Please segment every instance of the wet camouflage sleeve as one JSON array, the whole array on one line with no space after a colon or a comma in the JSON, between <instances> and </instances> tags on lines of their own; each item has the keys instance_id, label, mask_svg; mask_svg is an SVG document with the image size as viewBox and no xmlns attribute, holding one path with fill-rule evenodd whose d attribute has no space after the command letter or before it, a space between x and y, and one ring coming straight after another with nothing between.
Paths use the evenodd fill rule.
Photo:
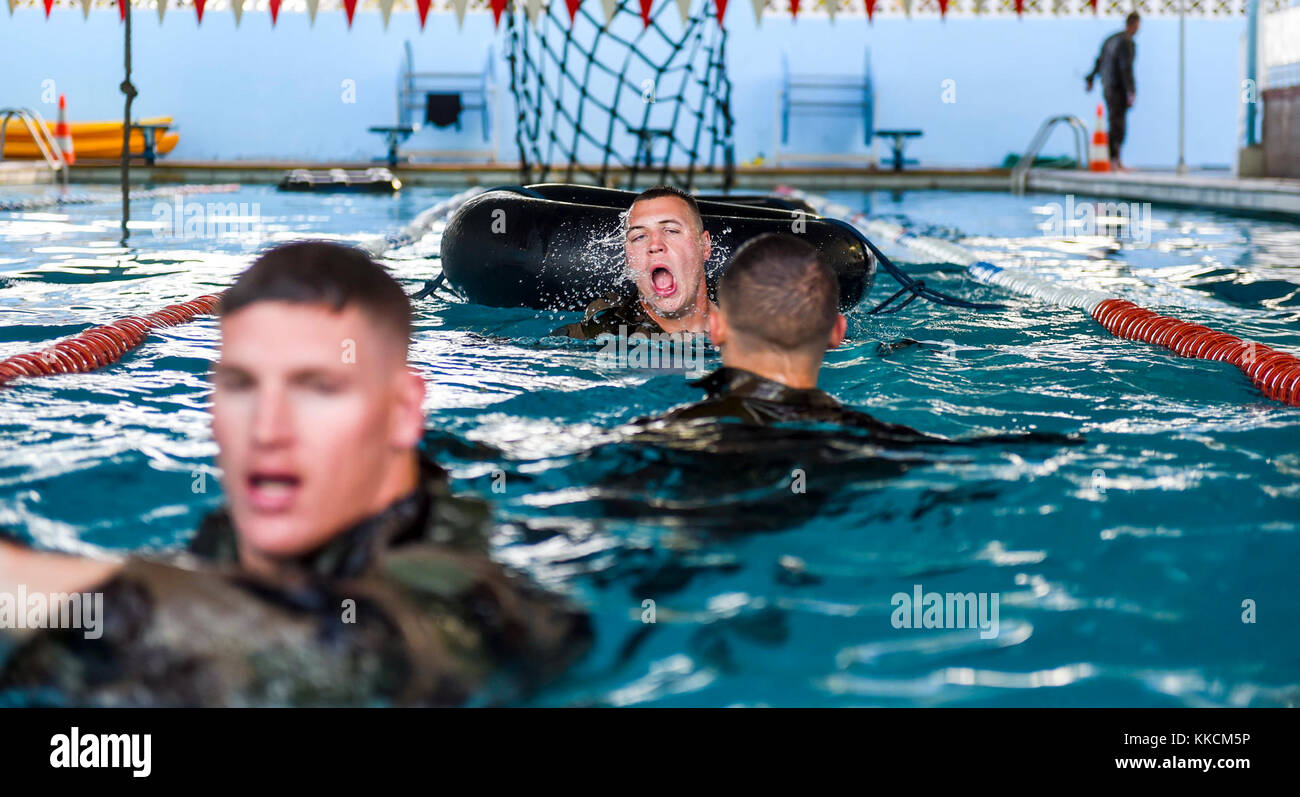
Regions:
<instances>
[{"instance_id":1,"label":"wet camouflage sleeve","mask_svg":"<svg viewBox=\"0 0 1300 797\"><path fill-rule=\"evenodd\" d=\"M294 583L273 585L231 570L187 569L136 559L104 587L103 637L92 640L74 629L38 632L21 641L0 670L0 690L19 690L73 704L223 706L272 705L457 705L480 691L494 667L504 667L517 677L511 683L523 690L557 673L585 651L591 635L588 617L552 596L532 590L488 558L425 544L408 546L375 570L355 579L330 581L304 576ZM499 692L478 699L508 699L511 695Z\"/></svg>"}]
</instances>

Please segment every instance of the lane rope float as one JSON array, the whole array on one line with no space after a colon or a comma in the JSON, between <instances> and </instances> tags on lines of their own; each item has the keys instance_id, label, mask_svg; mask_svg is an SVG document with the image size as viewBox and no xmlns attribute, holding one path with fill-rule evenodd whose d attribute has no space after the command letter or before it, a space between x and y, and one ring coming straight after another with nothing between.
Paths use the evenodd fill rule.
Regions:
<instances>
[{"instance_id":1,"label":"lane rope float","mask_svg":"<svg viewBox=\"0 0 1300 797\"><path fill-rule=\"evenodd\" d=\"M1300 357L1205 327L1158 314L1127 301L1115 298L1103 301L1091 312L1094 318L1117 337L1139 340L1169 349L1185 357L1228 362L1239 368L1267 398L1300 407Z\"/></svg>"},{"instance_id":2,"label":"lane rope float","mask_svg":"<svg viewBox=\"0 0 1300 797\"><path fill-rule=\"evenodd\" d=\"M199 315L215 313L224 291L165 307L149 315L127 317L103 326L91 328L35 352L18 354L0 361L0 388L17 378L88 372L113 363L143 342L151 330L186 323ZM425 210L410 224L395 234L376 237L359 245L374 257L385 251L411 244L428 234L437 222L447 216L466 200L485 190L475 186ZM233 190L239 186L196 186L194 193L204 193L203 189Z\"/></svg>"},{"instance_id":3,"label":"lane rope float","mask_svg":"<svg viewBox=\"0 0 1300 797\"><path fill-rule=\"evenodd\" d=\"M790 191L816 207L820 205L837 214L853 214L854 224L878 239L897 243L923 256L965 266L969 275L978 282L999 287L1060 306L1081 309L1117 337L1159 345L1185 357L1228 362L1239 368L1266 397L1293 406L1300 406L1300 357L1200 325L1161 315L1124 299L1099 291L1074 287L1057 280L1048 279L981 260L960 244L910 233L902 226L881 220L871 219L826 199L801 192Z\"/></svg>"},{"instance_id":4,"label":"lane rope float","mask_svg":"<svg viewBox=\"0 0 1300 797\"><path fill-rule=\"evenodd\" d=\"M373 257L377 257L385 252L411 245L428 235L437 222L444 220L457 208L465 202L487 190L476 185L422 211L410 224L395 233L373 237L357 245Z\"/></svg>"},{"instance_id":5,"label":"lane rope float","mask_svg":"<svg viewBox=\"0 0 1300 797\"><path fill-rule=\"evenodd\" d=\"M1116 337L1140 341L1163 347L1185 357L1228 362L1239 368L1266 397L1293 406L1300 406L1300 357L1200 325L1159 314L1126 300L1096 291L1073 288L1057 282L999 267L986 262L977 262L968 266L968 273L979 282L998 286L1057 305L1082 309Z\"/></svg>"},{"instance_id":6,"label":"lane rope float","mask_svg":"<svg viewBox=\"0 0 1300 797\"><path fill-rule=\"evenodd\" d=\"M19 354L0 361L0 387L17 378L88 372L115 362L142 342L152 330L186 323L199 315L215 313L222 294L209 294L184 302L167 306L149 315L123 318L106 325L91 328L36 352Z\"/></svg>"}]
</instances>

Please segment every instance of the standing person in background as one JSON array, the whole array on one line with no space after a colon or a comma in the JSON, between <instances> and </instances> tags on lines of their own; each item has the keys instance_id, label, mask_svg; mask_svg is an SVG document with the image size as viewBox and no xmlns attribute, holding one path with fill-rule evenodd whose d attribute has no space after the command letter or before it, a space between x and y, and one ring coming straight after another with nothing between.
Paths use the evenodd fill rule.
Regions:
<instances>
[{"instance_id":1,"label":"standing person in background","mask_svg":"<svg viewBox=\"0 0 1300 797\"><path fill-rule=\"evenodd\" d=\"M1120 157L1120 151L1125 135L1125 119L1128 108L1134 104L1136 92L1133 70L1135 55L1134 37L1140 26L1140 16L1136 11L1127 16L1124 30L1113 34L1104 41L1091 73L1086 76L1086 90L1091 92L1095 77L1101 76L1103 94L1108 112L1108 133L1109 151L1112 169L1124 170Z\"/></svg>"}]
</instances>

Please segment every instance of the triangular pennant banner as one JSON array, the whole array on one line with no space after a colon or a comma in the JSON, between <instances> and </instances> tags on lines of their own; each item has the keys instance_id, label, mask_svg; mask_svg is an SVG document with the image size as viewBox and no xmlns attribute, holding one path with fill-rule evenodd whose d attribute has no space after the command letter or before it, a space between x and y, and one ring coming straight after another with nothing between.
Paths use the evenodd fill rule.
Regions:
<instances>
[{"instance_id":1,"label":"triangular pennant banner","mask_svg":"<svg viewBox=\"0 0 1300 797\"><path fill-rule=\"evenodd\" d=\"M761 20L768 0L752 0L752 6L757 26L761 25Z\"/></svg>"},{"instance_id":2,"label":"triangular pennant banner","mask_svg":"<svg viewBox=\"0 0 1300 797\"><path fill-rule=\"evenodd\" d=\"M602 7L604 14L605 20L607 24L612 20L618 7L618 0L602 0Z\"/></svg>"},{"instance_id":3,"label":"triangular pennant banner","mask_svg":"<svg viewBox=\"0 0 1300 797\"><path fill-rule=\"evenodd\" d=\"M974 11L975 15L979 15L983 13L984 7L986 4L987 0L974 0Z\"/></svg>"},{"instance_id":4,"label":"triangular pennant banner","mask_svg":"<svg viewBox=\"0 0 1300 797\"><path fill-rule=\"evenodd\" d=\"M126 0L117 0L117 5L118 5L120 21L125 21L126 17Z\"/></svg>"},{"instance_id":5,"label":"triangular pennant banner","mask_svg":"<svg viewBox=\"0 0 1300 797\"><path fill-rule=\"evenodd\" d=\"M536 26L538 18L542 9L542 0L525 0L525 10L526 16L530 24Z\"/></svg>"},{"instance_id":6,"label":"triangular pennant banner","mask_svg":"<svg viewBox=\"0 0 1300 797\"><path fill-rule=\"evenodd\" d=\"M1097 0L1089 0L1089 4L1096 15L1098 8L1098 4Z\"/></svg>"},{"instance_id":7,"label":"triangular pennant banner","mask_svg":"<svg viewBox=\"0 0 1300 797\"><path fill-rule=\"evenodd\" d=\"M648 27L650 23L650 13L653 0L640 0L640 15L643 21L644 27Z\"/></svg>"},{"instance_id":8,"label":"triangular pennant banner","mask_svg":"<svg viewBox=\"0 0 1300 797\"><path fill-rule=\"evenodd\" d=\"M242 17L242 8L245 0L231 0L231 7L235 17L236 27L239 27Z\"/></svg>"},{"instance_id":9,"label":"triangular pennant banner","mask_svg":"<svg viewBox=\"0 0 1300 797\"><path fill-rule=\"evenodd\" d=\"M384 30L387 30L394 2L394 0L378 0L383 21L383 26Z\"/></svg>"},{"instance_id":10,"label":"triangular pennant banner","mask_svg":"<svg viewBox=\"0 0 1300 797\"><path fill-rule=\"evenodd\" d=\"M319 4L319 0L306 0L309 17L309 25L313 27L317 15Z\"/></svg>"},{"instance_id":11,"label":"triangular pennant banner","mask_svg":"<svg viewBox=\"0 0 1300 797\"><path fill-rule=\"evenodd\" d=\"M201 24L202 19L206 2L206 0L194 0L194 6L196 11L197 23Z\"/></svg>"},{"instance_id":12,"label":"triangular pennant banner","mask_svg":"<svg viewBox=\"0 0 1300 797\"><path fill-rule=\"evenodd\" d=\"M83 19L88 19L88 16L91 4L91 0L79 0L81 6L83 10Z\"/></svg>"},{"instance_id":13,"label":"triangular pennant banner","mask_svg":"<svg viewBox=\"0 0 1300 797\"><path fill-rule=\"evenodd\" d=\"M46 18L48 19L52 8L53 0L43 0Z\"/></svg>"},{"instance_id":14,"label":"triangular pennant banner","mask_svg":"<svg viewBox=\"0 0 1300 797\"><path fill-rule=\"evenodd\" d=\"M913 0L901 0L905 12L905 16L910 19ZM1023 0L1017 0L1017 2L1021 2Z\"/></svg>"},{"instance_id":15,"label":"triangular pennant banner","mask_svg":"<svg viewBox=\"0 0 1300 797\"><path fill-rule=\"evenodd\" d=\"M946 17L946 13L949 4L949 0L938 0L938 4L940 9L941 17L942 18Z\"/></svg>"},{"instance_id":16,"label":"triangular pennant banner","mask_svg":"<svg viewBox=\"0 0 1300 797\"><path fill-rule=\"evenodd\" d=\"M582 0L565 0L567 9L570 15L571 23L575 21L576 17L576 13L581 4Z\"/></svg>"},{"instance_id":17,"label":"triangular pennant banner","mask_svg":"<svg viewBox=\"0 0 1300 797\"><path fill-rule=\"evenodd\" d=\"M352 25L357 4L357 0L342 0L344 7L349 29L350 29Z\"/></svg>"},{"instance_id":18,"label":"triangular pennant banner","mask_svg":"<svg viewBox=\"0 0 1300 797\"><path fill-rule=\"evenodd\" d=\"M728 0L715 0L717 19L719 27L722 27L727 7Z\"/></svg>"},{"instance_id":19,"label":"triangular pennant banner","mask_svg":"<svg viewBox=\"0 0 1300 797\"><path fill-rule=\"evenodd\" d=\"M8 9L11 16L12 16L16 4L16 0L7 0Z\"/></svg>"},{"instance_id":20,"label":"triangular pennant banner","mask_svg":"<svg viewBox=\"0 0 1300 797\"><path fill-rule=\"evenodd\" d=\"M494 18L494 26L499 27L501 15L505 8L508 0L490 0L490 3Z\"/></svg>"},{"instance_id":21,"label":"triangular pennant banner","mask_svg":"<svg viewBox=\"0 0 1300 797\"><path fill-rule=\"evenodd\" d=\"M684 24L689 20L690 12L691 0L677 0L677 3L681 20Z\"/></svg>"},{"instance_id":22,"label":"triangular pennant banner","mask_svg":"<svg viewBox=\"0 0 1300 797\"><path fill-rule=\"evenodd\" d=\"M282 0L269 0L269 8L273 26L274 28L278 20L278 13L282 3Z\"/></svg>"},{"instance_id":23,"label":"triangular pennant banner","mask_svg":"<svg viewBox=\"0 0 1300 797\"><path fill-rule=\"evenodd\" d=\"M825 0L825 2L827 13L833 25L836 16L838 4L838 0Z\"/></svg>"},{"instance_id":24,"label":"triangular pennant banner","mask_svg":"<svg viewBox=\"0 0 1300 797\"><path fill-rule=\"evenodd\" d=\"M877 0L865 0L866 10L869 22L873 22L874 10Z\"/></svg>"},{"instance_id":25,"label":"triangular pennant banner","mask_svg":"<svg viewBox=\"0 0 1300 797\"><path fill-rule=\"evenodd\" d=\"M158 15L160 23L163 21L167 4L167 0L157 0L157 5Z\"/></svg>"},{"instance_id":26,"label":"triangular pennant banner","mask_svg":"<svg viewBox=\"0 0 1300 797\"><path fill-rule=\"evenodd\" d=\"M468 0L453 0L453 7L456 14L458 26L458 30L463 29L463 22L468 4ZM431 0L417 0L417 7L422 31L425 25L425 21L429 12Z\"/></svg>"},{"instance_id":27,"label":"triangular pennant banner","mask_svg":"<svg viewBox=\"0 0 1300 797\"><path fill-rule=\"evenodd\" d=\"M1024 6L1024 0L1015 0L1015 7L1017 16L1021 16L1023 14Z\"/></svg>"},{"instance_id":28,"label":"triangular pennant banner","mask_svg":"<svg viewBox=\"0 0 1300 797\"><path fill-rule=\"evenodd\" d=\"M792 19L797 20L797 16L799 11L799 6L800 0L790 0L790 7Z\"/></svg>"}]
</instances>

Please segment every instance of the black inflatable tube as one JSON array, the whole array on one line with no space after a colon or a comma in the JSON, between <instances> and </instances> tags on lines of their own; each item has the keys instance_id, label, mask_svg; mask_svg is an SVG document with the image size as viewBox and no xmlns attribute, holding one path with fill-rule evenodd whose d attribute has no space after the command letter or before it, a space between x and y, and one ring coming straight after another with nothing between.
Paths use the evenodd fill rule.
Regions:
<instances>
[{"instance_id":1,"label":"black inflatable tube","mask_svg":"<svg viewBox=\"0 0 1300 797\"><path fill-rule=\"evenodd\" d=\"M582 311L592 300L616 290L636 290L625 277L621 217L637 194L612 189L556 184L495 187L467 201L450 217L441 242L442 268L448 282L472 302L490 306ZM726 260L744 241L766 232L793 232L797 223L799 237L816 246L839 280L842 311L854 307L872 287L877 261L858 236L848 233L841 226L797 208L800 212L758 204L737 204L710 199L698 202L714 250L706 266L711 292L726 265Z\"/></svg>"}]
</instances>

